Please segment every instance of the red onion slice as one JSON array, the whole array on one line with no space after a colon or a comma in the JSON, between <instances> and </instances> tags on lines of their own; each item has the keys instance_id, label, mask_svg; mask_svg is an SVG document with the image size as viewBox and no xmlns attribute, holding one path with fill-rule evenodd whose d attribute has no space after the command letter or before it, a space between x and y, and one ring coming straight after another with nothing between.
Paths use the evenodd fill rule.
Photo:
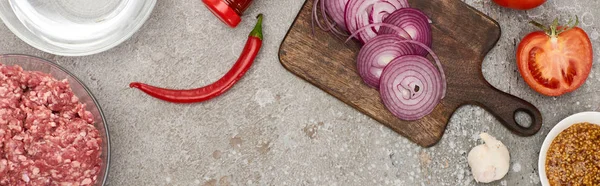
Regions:
<instances>
[{"instance_id":1,"label":"red onion slice","mask_svg":"<svg viewBox=\"0 0 600 186\"><path fill-rule=\"evenodd\" d=\"M440 103L444 93L443 81L440 73L432 63L424 57L416 55L406 55L397 58L390 63L383 71L380 84L380 95L385 106L397 117L403 120L411 121L420 119L429 114L434 110L436 106Z\"/></svg>"},{"instance_id":2,"label":"red onion slice","mask_svg":"<svg viewBox=\"0 0 600 186\"><path fill-rule=\"evenodd\" d=\"M403 8L398 10L397 10L384 19L382 23L386 23L396 25L402 28L409 34L412 39L420 42L431 48L432 43L432 39L431 26L429 22L429 18L421 11L417 9L411 8ZM391 34L398 32L390 28L384 27L379 30L378 34ZM416 50L419 55L425 56L429 53L425 49L417 48Z\"/></svg>"},{"instance_id":3,"label":"red onion slice","mask_svg":"<svg viewBox=\"0 0 600 186\"><path fill-rule=\"evenodd\" d=\"M447 85L446 78L443 67L438 57L432 49L424 44L418 41L410 40L407 39L403 40L404 38L398 35L392 34L385 34L388 35L392 35L400 38L400 40L396 41L396 42L400 44L405 43L409 43L421 48L425 50L431 55L434 60L437 67L441 75L443 82L443 93L442 98L444 98L446 94L446 89ZM361 31L357 31L357 32L351 35L346 41L347 41ZM387 26L391 26L391 25L384 23L378 23ZM402 31L401 27L398 31ZM376 24L372 24L370 25L374 25ZM392 28L394 27L396 26L392 26ZM415 49L415 47L412 48ZM365 28L360 28L363 29Z\"/></svg>"},{"instance_id":4,"label":"red onion slice","mask_svg":"<svg viewBox=\"0 0 600 186\"><path fill-rule=\"evenodd\" d=\"M402 28L392 24L384 23L372 23L356 30L355 32L352 32L345 42L347 42L351 39L356 37L361 33L371 28L378 27L387 27L397 32L398 33L397 35L403 38L407 39L411 39L409 34Z\"/></svg>"},{"instance_id":5,"label":"red onion slice","mask_svg":"<svg viewBox=\"0 0 600 186\"><path fill-rule=\"evenodd\" d=\"M372 12L373 13L369 15L370 21L369 19L370 23L379 23L383 22L383 20L397 10L396 6L395 5L388 2L384 2L380 3L376 3L370 8L370 12ZM376 28L377 30L380 28Z\"/></svg>"},{"instance_id":6,"label":"red onion slice","mask_svg":"<svg viewBox=\"0 0 600 186\"><path fill-rule=\"evenodd\" d=\"M365 83L375 88L379 88L381 74L384 68L393 60L398 57L406 55L416 55L414 48L412 44L400 41L405 40L405 39L393 34L388 34L384 35L380 35L368 41L361 49L357 57L357 68L360 75Z\"/></svg>"},{"instance_id":7,"label":"red onion slice","mask_svg":"<svg viewBox=\"0 0 600 186\"><path fill-rule=\"evenodd\" d=\"M401 40L403 41L399 41L399 43L410 43L418 46L427 51L432 56L440 74L441 74L442 82L442 89L443 87L442 94L442 99L445 97L447 88L447 83L445 73L442 65L438 57L433 50L424 44L420 42L412 40Z\"/></svg>"},{"instance_id":8,"label":"red onion slice","mask_svg":"<svg viewBox=\"0 0 600 186\"><path fill-rule=\"evenodd\" d=\"M322 0L320 1L325 1L325 8L328 14L336 24L342 31L347 31L345 24L344 14L346 6L348 2L348 0Z\"/></svg>"},{"instance_id":9,"label":"red onion slice","mask_svg":"<svg viewBox=\"0 0 600 186\"><path fill-rule=\"evenodd\" d=\"M345 11L345 20L346 26L349 32L353 33L360 28L373 23L379 23L390 14L398 9L402 8L409 7L407 0L350 0L347 5ZM376 36L378 31L379 27L374 27L374 28L367 30L364 32L360 32L358 37L360 41L364 43Z\"/></svg>"},{"instance_id":10,"label":"red onion slice","mask_svg":"<svg viewBox=\"0 0 600 186\"><path fill-rule=\"evenodd\" d=\"M325 14L324 5L324 0L314 0L313 5L312 16L312 20L313 34L314 36L314 24L316 23L322 30L326 31L330 31L334 26L330 23ZM327 26L327 27L321 24L321 22L319 18L319 6L321 6L321 14Z\"/></svg>"},{"instance_id":11,"label":"red onion slice","mask_svg":"<svg viewBox=\"0 0 600 186\"><path fill-rule=\"evenodd\" d=\"M337 36L347 36L345 25L344 23L340 24L339 24L334 21L333 20L333 24L329 19L328 14L326 11L326 6L325 2L328 1L332 1L330 0L321 0L321 15L323 15L324 20L330 29L328 30L331 31L333 33L336 38L340 38Z\"/></svg>"}]
</instances>

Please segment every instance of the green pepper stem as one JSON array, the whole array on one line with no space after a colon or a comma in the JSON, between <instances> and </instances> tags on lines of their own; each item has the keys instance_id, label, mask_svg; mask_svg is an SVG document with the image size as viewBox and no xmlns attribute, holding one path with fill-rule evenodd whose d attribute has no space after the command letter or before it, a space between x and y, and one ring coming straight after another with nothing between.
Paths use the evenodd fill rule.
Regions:
<instances>
[{"instance_id":1,"label":"green pepper stem","mask_svg":"<svg viewBox=\"0 0 600 186\"><path fill-rule=\"evenodd\" d=\"M259 14L257 17L258 20L254 28L249 35L251 37L256 37L260 39L261 40L263 40L262 27L263 14Z\"/></svg>"}]
</instances>

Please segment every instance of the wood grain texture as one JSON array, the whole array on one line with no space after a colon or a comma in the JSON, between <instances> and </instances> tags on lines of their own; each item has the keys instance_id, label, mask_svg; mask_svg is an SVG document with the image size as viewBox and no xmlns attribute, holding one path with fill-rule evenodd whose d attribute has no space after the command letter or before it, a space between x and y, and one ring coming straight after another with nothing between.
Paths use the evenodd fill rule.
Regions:
<instances>
[{"instance_id":1,"label":"wood grain texture","mask_svg":"<svg viewBox=\"0 0 600 186\"><path fill-rule=\"evenodd\" d=\"M501 32L498 23L459 0L409 0L412 7L423 10L432 19L433 47L442 62L447 77L448 89L446 97L435 109L431 114L418 121L404 121L397 118L389 112L381 102L378 91L365 85L356 71L355 59L360 47L359 43L353 42L344 43L343 39L335 38L332 34L324 32L317 28L314 32L311 26L312 0L307 0L281 45L279 56L282 64L286 69L363 113L371 117L421 146L428 147L435 145L441 138L450 118L456 109L466 104L477 105L482 107L494 115L503 125L516 134L523 136L529 136L538 132L542 124L542 118L538 109L531 104L519 98L500 91L493 87L484 79L481 69L482 62L487 53L494 47L500 37ZM533 122L529 128L522 127L516 123L514 115L518 111L523 111L531 116Z\"/></svg>"}]
</instances>

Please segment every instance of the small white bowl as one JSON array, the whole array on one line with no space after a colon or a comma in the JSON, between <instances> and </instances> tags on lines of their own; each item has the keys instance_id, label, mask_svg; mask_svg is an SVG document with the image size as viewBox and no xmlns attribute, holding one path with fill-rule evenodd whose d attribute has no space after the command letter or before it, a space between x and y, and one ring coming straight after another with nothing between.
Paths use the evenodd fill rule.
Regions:
<instances>
[{"instance_id":1,"label":"small white bowl","mask_svg":"<svg viewBox=\"0 0 600 186\"><path fill-rule=\"evenodd\" d=\"M587 122L593 124L600 125L600 112L581 112L583 113L578 113L570 116L564 119L557 124L548 134L545 139L541 148L539 157L538 168L540 180L543 186L550 186L545 170L545 164L546 160L547 152L550 146L553 141L558 135L560 133L564 130L575 124Z\"/></svg>"}]
</instances>

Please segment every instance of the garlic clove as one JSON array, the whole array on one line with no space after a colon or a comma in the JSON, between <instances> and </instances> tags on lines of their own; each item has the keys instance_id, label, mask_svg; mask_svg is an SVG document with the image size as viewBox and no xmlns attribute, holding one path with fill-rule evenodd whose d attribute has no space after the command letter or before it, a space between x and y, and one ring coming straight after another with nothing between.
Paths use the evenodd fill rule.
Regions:
<instances>
[{"instance_id":1,"label":"garlic clove","mask_svg":"<svg viewBox=\"0 0 600 186\"><path fill-rule=\"evenodd\" d=\"M502 179L508 172L510 163L510 157L509 152L506 146L501 142L497 140L493 137L486 133L479 134L484 143L484 144L475 147L469 152L468 157L468 162L474 177L477 182L487 183Z\"/></svg>"}]
</instances>

